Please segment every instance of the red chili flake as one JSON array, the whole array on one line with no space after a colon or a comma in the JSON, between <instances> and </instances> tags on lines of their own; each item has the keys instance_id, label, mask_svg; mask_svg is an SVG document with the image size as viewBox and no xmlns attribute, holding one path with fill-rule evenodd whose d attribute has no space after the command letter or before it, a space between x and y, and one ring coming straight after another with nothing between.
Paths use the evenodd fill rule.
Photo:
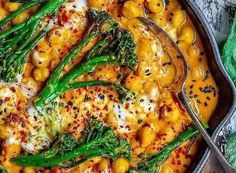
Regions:
<instances>
[{"instance_id":1,"label":"red chili flake","mask_svg":"<svg viewBox=\"0 0 236 173\"><path fill-rule=\"evenodd\" d=\"M15 123L19 122L20 118L17 114L13 113L10 113L9 117L11 121Z\"/></svg>"},{"instance_id":2,"label":"red chili flake","mask_svg":"<svg viewBox=\"0 0 236 173\"><path fill-rule=\"evenodd\" d=\"M71 108L69 107L65 110L68 112L70 112Z\"/></svg>"},{"instance_id":3,"label":"red chili flake","mask_svg":"<svg viewBox=\"0 0 236 173\"><path fill-rule=\"evenodd\" d=\"M15 93L16 91L17 90L13 87L11 87L10 90Z\"/></svg>"},{"instance_id":4,"label":"red chili flake","mask_svg":"<svg viewBox=\"0 0 236 173\"><path fill-rule=\"evenodd\" d=\"M126 103L125 106L126 109L128 109L130 105L129 103Z\"/></svg>"},{"instance_id":5,"label":"red chili flake","mask_svg":"<svg viewBox=\"0 0 236 173\"><path fill-rule=\"evenodd\" d=\"M178 165L181 165L181 161L179 159L177 162Z\"/></svg>"},{"instance_id":6,"label":"red chili flake","mask_svg":"<svg viewBox=\"0 0 236 173\"><path fill-rule=\"evenodd\" d=\"M62 26L63 24L68 22L70 18L66 13L66 11L64 10L59 13L58 21L58 25Z\"/></svg>"},{"instance_id":7,"label":"red chili flake","mask_svg":"<svg viewBox=\"0 0 236 173\"><path fill-rule=\"evenodd\" d=\"M65 94L61 94L63 95L60 95L60 99L65 99L66 98Z\"/></svg>"},{"instance_id":8,"label":"red chili flake","mask_svg":"<svg viewBox=\"0 0 236 173\"><path fill-rule=\"evenodd\" d=\"M58 168L54 168L49 172L54 173L62 173L62 171Z\"/></svg>"},{"instance_id":9,"label":"red chili flake","mask_svg":"<svg viewBox=\"0 0 236 173\"><path fill-rule=\"evenodd\" d=\"M157 133L156 136L158 139L162 139L163 137L167 136L167 134L163 134Z\"/></svg>"},{"instance_id":10,"label":"red chili flake","mask_svg":"<svg viewBox=\"0 0 236 173\"><path fill-rule=\"evenodd\" d=\"M17 104L16 108L18 112L19 110L19 112L22 111L22 107L19 107L21 106Z\"/></svg>"},{"instance_id":11,"label":"red chili flake","mask_svg":"<svg viewBox=\"0 0 236 173\"><path fill-rule=\"evenodd\" d=\"M4 102L6 102L10 101L10 97L6 97L4 100Z\"/></svg>"},{"instance_id":12,"label":"red chili flake","mask_svg":"<svg viewBox=\"0 0 236 173\"><path fill-rule=\"evenodd\" d=\"M102 87L96 86L95 87L95 91L97 92L101 92L102 89L100 88Z\"/></svg>"},{"instance_id":13,"label":"red chili flake","mask_svg":"<svg viewBox=\"0 0 236 173\"><path fill-rule=\"evenodd\" d=\"M107 104L104 108L104 110L108 111L109 107L108 109L108 105Z\"/></svg>"},{"instance_id":14,"label":"red chili flake","mask_svg":"<svg viewBox=\"0 0 236 173\"><path fill-rule=\"evenodd\" d=\"M185 110L178 98L174 93L172 97L175 103L180 109L182 112L185 112Z\"/></svg>"},{"instance_id":15,"label":"red chili flake","mask_svg":"<svg viewBox=\"0 0 236 173\"><path fill-rule=\"evenodd\" d=\"M164 105L160 107L158 111L159 113L159 120L160 120L164 117L164 113L167 112L171 112L173 109L169 106L166 104L164 104Z\"/></svg>"},{"instance_id":16,"label":"red chili flake","mask_svg":"<svg viewBox=\"0 0 236 173\"><path fill-rule=\"evenodd\" d=\"M23 128L26 127L26 126L25 122L23 118L20 118L20 123Z\"/></svg>"},{"instance_id":17,"label":"red chili flake","mask_svg":"<svg viewBox=\"0 0 236 173\"><path fill-rule=\"evenodd\" d=\"M182 147L179 148L175 151L179 154L185 155L186 154L186 150Z\"/></svg>"},{"instance_id":18,"label":"red chili flake","mask_svg":"<svg viewBox=\"0 0 236 173\"><path fill-rule=\"evenodd\" d=\"M174 159L173 158L171 163L174 165L176 165L176 160Z\"/></svg>"},{"instance_id":19,"label":"red chili flake","mask_svg":"<svg viewBox=\"0 0 236 173\"><path fill-rule=\"evenodd\" d=\"M68 101L67 103L70 107L71 106L73 105L72 101Z\"/></svg>"},{"instance_id":20,"label":"red chili flake","mask_svg":"<svg viewBox=\"0 0 236 173\"><path fill-rule=\"evenodd\" d=\"M2 152L6 151L7 148L7 141L5 140L2 142L1 147L2 147ZM2 154L3 154L3 153Z\"/></svg>"},{"instance_id":21,"label":"red chili flake","mask_svg":"<svg viewBox=\"0 0 236 173\"><path fill-rule=\"evenodd\" d=\"M26 142L27 140L27 133L25 131L21 131L20 133L21 139L22 142Z\"/></svg>"}]
</instances>

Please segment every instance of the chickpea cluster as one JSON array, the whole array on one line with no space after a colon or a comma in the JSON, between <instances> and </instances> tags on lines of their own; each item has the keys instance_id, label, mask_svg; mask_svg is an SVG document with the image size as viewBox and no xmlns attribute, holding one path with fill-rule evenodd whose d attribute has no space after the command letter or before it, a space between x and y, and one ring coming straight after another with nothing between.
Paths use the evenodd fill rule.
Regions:
<instances>
[{"instance_id":1,"label":"chickpea cluster","mask_svg":"<svg viewBox=\"0 0 236 173\"><path fill-rule=\"evenodd\" d=\"M56 27L51 30L47 35L45 39L41 40L36 47L31 53L29 59L30 60L26 65L24 76L23 83L33 88L39 89L41 88L38 88L39 84L45 82L49 76L51 70L55 69L58 64L59 64L61 60L61 56L59 50L63 50L62 45L65 41L69 39L70 34L69 30L62 26L63 27Z\"/></svg>"},{"instance_id":2,"label":"chickpea cluster","mask_svg":"<svg viewBox=\"0 0 236 173\"><path fill-rule=\"evenodd\" d=\"M138 57L138 66L136 72L130 72L125 78L124 83L125 87L135 92L139 95L146 95L151 101L156 103L160 109L163 107L162 116L158 120L155 113L147 115L143 114L138 115L142 121L137 125L137 121L131 118L128 120L133 126L132 128L136 130L134 137L129 141L132 147L132 153L137 156L142 153L154 154L157 150L152 148L158 145L162 146L170 142L176 137L176 133L180 131L183 123L190 122L189 118L184 119L184 113L180 111L177 105L175 104L171 94L164 86L168 86L173 80L175 76L176 70L172 64L169 55L163 52L161 43L152 33L148 32L140 21L136 17L141 16L150 18L165 30L178 45L185 55L191 68L190 71L192 80L198 80L204 78L207 67L206 64L199 63L198 59L201 53L202 48L199 43L196 31L189 19L186 13L175 0L170 0L168 4L163 0L125 0L122 5L116 8L116 0L88 0L89 7L105 10L114 9L114 13L111 14L122 26L130 31L136 43L136 53ZM65 54L65 43L72 43L71 40L76 40L69 29L64 26L55 26L50 30L45 38L41 40L29 56L26 65L22 82L29 87L39 91L51 73L61 61ZM124 158L119 158L111 163L107 158L99 158L97 165L98 171L104 171L111 168L113 173L126 173L134 164ZM96 79L116 82L119 77L120 69L113 66L100 66L91 74L84 76L85 80L91 80ZM4 18L10 13L18 9L23 4L4 0L0 0L0 20ZM13 25L18 24L26 20L39 7L33 7L14 18L11 23ZM9 158L20 152L19 146L10 146L4 157ZM107 114L107 122L112 126L117 126L117 120L113 113ZM168 165L164 164L161 169L161 173L169 173L175 171ZM35 172L33 168L24 168L23 173L31 173ZM12 167L13 172L18 172L23 169L17 167ZM157 137L158 133L166 137L162 140ZM7 161L5 161L3 166L13 166ZM76 167L74 172L79 172ZM169 112L167 107L172 108ZM137 101L141 101L138 97ZM140 104L139 102L134 104Z\"/></svg>"},{"instance_id":3,"label":"chickpea cluster","mask_svg":"<svg viewBox=\"0 0 236 173\"><path fill-rule=\"evenodd\" d=\"M182 113L177 106L173 106L173 100L171 94L162 87L167 86L174 80L176 71L175 67L171 63L169 55L164 53L160 41L151 33L146 31L144 26L136 17L140 16L149 18L162 27L179 46L186 57L191 68L191 76L192 80L202 79L205 74L206 69L208 69L207 64L198 64L198 59L203 48L199 44L196 31L187 14L176 1L170 1L166 4L167 1L159 0L128 0L123 2L122 6L117 11L112 8L111 13L121 24L124 27L130 31L137 45L136 52L138 56L138 67L136 71L129 74L125 81L125 87L136 92L135 93L148 95L152 100L157 102L159 107L162 107L169 104L172 110L169 112L164 112L163 120L156 120L155 116L150 116L142 126L138 128L135 140L131 141L132 149L134 147L133 154L136 155L146 152L151 153L156 152L151 149L156 142L156 134L163 134L166 136L163 144L170 142L175 138L176 132L175 130L181 131L181 123L186 122L190 122L191 120L187 118L181 122L180 117ZM98 0L97 1L89 0L89 5L94 8L108 10L114 1ZM114 172L124 167L124 171L117 171L120 173L125 173L124 163L115 162L114 167ZM161 173L174 172L168 165L163 165L161 169ZM116 120L112 114L107 116L112 125ZM173 124L175 124L175 129L173 128Z\"/></svg>"}]
</instances>

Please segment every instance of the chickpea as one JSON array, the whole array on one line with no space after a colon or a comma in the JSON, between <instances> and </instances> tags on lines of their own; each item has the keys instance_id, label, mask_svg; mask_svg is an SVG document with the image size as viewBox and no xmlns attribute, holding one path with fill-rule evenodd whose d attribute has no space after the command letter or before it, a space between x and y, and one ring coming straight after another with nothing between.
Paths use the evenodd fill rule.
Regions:
<instances>
[{"instance_id":1,"label":"chickpea","mask_svg":"<svg viewBox=\"0 0 236 173\"><path fill-rule=\"evenodd\" d=\"M167 32L170 37L175 41L177 41L177 28L170 28Z\"/></svg>"},{"instance_id":2,"label":"chickpea","mask_svg":"<svg viewBox=\"0 0 236 173\"><path fill-rule=\"evenodd\" d=\"M176 108L173 108L173 110L167 114L167 118L170 122L174 123L175 122L179 119L181 114L178 109L179 108L174 107Z\"/></svg>"},{"instance_id":3,"label":"chickpea","mask_svg":"<svg viewBox=\"0 0 236 173\"><path fill-rule=\"evenodd\" d=\"M113 172L116 173L126 173L129 169L129 163L126 159L122 158L118 158L120 159L115 160L112 165Z\"/></svg>"},{"instance_id":4,"label":"chickpea","mask_svg":"<svg viewBox=\"0 0 236 173\"><path fill-rule=\"evenodd\" d=\"M144 0L134 0L135 2L141 5L142 4L146 1Z\"/></svg>"},{"instance_id":5,"label":"chickpea","mask_svg":"<svg viewBox=\"0 0 236 173\"><path fill-rule=\"evenodd\" d=\"M148 93L152 92L153 89L157 87L156 83L152 81L148 81L144 83L143 88L145 92L145 93L150 94Z\"/></svg>"},{"instance_id":6,"label":"chickpea","mask_svg":"<svg viewBox=\"0 0 236 173\"><path fill-rule=\"evenodd\" d=\"M140 38L137 43L137 54L140 60L147 60L151 61L154 55L154 52L151 46L151 45L150 41L146 38Z\"/></svg>"},{"instance_id":7,"label":"chickpea","mask_svg":"<svg viewBox=\"0 0 236 173\"><path fill-rule=\"evenodd\" d=\"M42 68L37 68L33 71L33 75L35 80L41 82L45 81L48 77L49 75L49 70L45 67L40 67Z\"/></svg>"},{"instance_id":8,"label":"chickpea","mask_svg":"<svg viewBox=\"0 0 236 173\"><path fill-rule=\"evenodd\" d=\"M151 127L148 126L144 126L146 127L141 127L143 128L139 129L137 134L142 147L146 147L153 143L155 139L155 133Z\"/></svg>"},{"instance_id":9,"label":"chickpea","mask_svg":"<svg viewBox=\"0 0 236 173\"><path fill-rule=\"evenodd\" d=\"M150 17L152 20L160 26L164 28L167 28L169 24L167 19L166 15L161 14L163 15L157 14L151 14Z\"/></svg>"},{"instance_id":10,"label":"chickpea","mask_svg":"<svg viewBox=\"0 0 236 173\"><path fill-rule=\"evenodd\" d=\"M50 55L48 53L42 52L34 51L32 54L31 60L34 66L35 65L37 67L47 67L49 65L50 59Z\"/></svg>"},{"instance_id":11,"label":"chickpea","mask_svg":"<svg viewBox=\"0 0 236 173\"><path fill-rule=\"evenodd\" d=\"M30 167L25 167L23 171L23 173L35 173L35 172L34 168Z\"/></svg>"},{"instance_id":12,"label":"chickpea","mask_svg":"<svg viewBox=\"0 0 236 173\"><path fill-rule=\"evenodd\" d=\"M160 133L162 134L166 134L165 138L166 142L169 142L174 140L175 138L175 133L171 126L169 125L165 125L162 129Z\"/></svg>"},{"instance_id":13,"label":"chickpea","mask_svg":"<svg viewBox=\"0 0 236 173\"><path fill-rule=\"evenodd\" d=\"M103 66L101 67L100 67L96 69L94 75L95 73L95 77L101 80L112 81L112 82L116 81L117 77L117 73L114 69L113 67L109 66Z\"/></svg>"},{"instance_id":14,"label":"chickpea","mask_svg":"<svg viewBox=\"0 0 236 173\"><path fill-rule=\"evenodd\" d=\"M65 43L69 38L70 34L68 30L69 29L67 29L63 27L59 27L55 28L50 31L49 32L47 36L47 38L50 44L55 45L57 45Z\"/></svg>"},{"instance_id":15,"label":"chickpea","mask_svg":"<svg viewBox=\"0 0 236 173\"><path fill-rule=\"evenodd\" d=\"M150 74L151 73L150 66L146 63L148 62L142 61L140 61L140 64L139 62L137 72L138 76L139 76L143 78L147 78L151 76L150 75L146 75L148 72Z\"/></svg>"},{"instance_id":16,"label":"chickpea","mask_svg":"<svg viewBox=\"0 0 236 173\"><path fill-rule=\"evenodd\" d=\"M127 28L131 33L133 36L135 41L137 41L139 39L140 35L140 30L138 29L140 29L142 25L138 19L135 18L130 20L127 22Z\"/></svg>"},{"instance_id":17,"label":"chickpea","mask_svg":"<svg viewBox=\"0 0 236 173\"><path fill-rule=\"evenodd\" d=\"M126 78L125 83L125 87L133 91L140 92L143 86L143 83L140 77L135 75L132 73Z\"/></svg>"},{"instance_id":18,"label":"chickpea","mask_svg":"<svg viewBox=\"0 0 236 173\"><path fill-rule=\"evenodd\" d=\"M187 43L192 44L196 39L196 34L194 30L192 30L194 29L188 26L184 27L181 31L181 34L179 38L181 40L186 42Z\"/></svg>"},{"instance_id":19,"label":"chickpea","mask_svg":"<svg viewBox=\"0 0 236 173\"><path fill-rule=\"evenodd\" d=\"M180 40L179 39L178 45L182 52L187 56L188 49L190 45L184 41Z\"/></svg>"},{"instance_id":20,"label":"chickpea","mask_svg":"<svg viewBox=\"0 0 236 173\"><path fill-rule=\"evenodd\" d=\"M35 91L37 91L38 87L37 82L31 77L27 77L23 79L22 82L25 86L34 90Z\"/></svg>"},{"instance_id":21,"label":"chickpea","mask_svg":"<svg viewBox=\"0 0 236 173\"><path fill-rule=\"evenodd\" d=\"M26 63L24 72L24 76L27 77L31 76L32 71L34 67L31 63Z\"/></svg>"},{"instance_id":22,"label":"chickpea","mask_svg":"<svg viewBox=\"0 0 236 173\"><path fill-rule=\"evenodd\" d=\"M200 65L195 65L192 69L191 71L192 77L194 80L197 80L201 78L205 77L206 73L205 68L203 65L199 64Z\"/></svg>"},{"instance_id":23,"label":"chickpea","mask_svg":"<svg viewBox=\"0 0 236 173\"><path fill-rule=\"evenodd\" d=\"M173 173L173 171L169 166L163 165L161 168L161 169L160 173Z\"/></svg>"},{"instance_id":24,"label":"chickpea","mask_svg":"<svg viewBox=\"0 0 236 173\"><path fill-rule=\"evenodd\" d=\"M55 48L51 50L53 51L50 52L51 59L55 60L56 59L60 59L62 56L60 49L61 48L53 47Z\"/></svg>"},{"instance_id":25,"label":"chickpea","mask_svg":"<svg viewBox=\"0 0 236 173\"><path fill-rule=\"evenodd\" d=\"M51 62L50 67L51 69L55 69L61 61L60 60L59 58L55 58L57 59L53 59Z\"/></svg>"},{"instance_id":26,"label":"chickpea","mask_svg":"<svg viewBox=\"0 0 236 173\"><path fill-rule=\"evenodd\" d=\"M90 7L98 8L98 9L102 8L102 7L110 2L110 0L88 0L88 2Z\"/></svg>"},{"instance_id":27,"label":"chickpea","mask_svg":"<svg viewBox=\"0 0 236 173\"><path fill-rule=\"evenodd\" d=\"M44 39L40 41L37 45L37 50L41 52L50 53L52 50L52 48L47 40Z\"/></svg>"},{"instance_id":28,"label":"chickpea","mask_svg":"<svg viewBox=\"0 0 236 173\"><path fill-rule=\"evenodd\" d=\"M5 19L3 18L7 17L8 13L7 12L4 8L0 7L0 20Z\"/></svg>"},{"instance_id":29,"label":"chickpea","mask_svg":"<svg viewBox=\"0 0 236 173\"><path fill-rule=\"evenodd\" d=\"M156 117L151 117L153 118L148 118L145 122L152 128L155 133L159 132L161 128L158 120Z\"/></svg>"},{"instance_id":30,"label":"chickpea","mask_svg":"<svg viewBox=\"0 0 236 173\"><path fill-rule=\"evenodd\" d=\"M118 122L116 117L113 113L109 113L107 116L107 120L108 124L114 126L118 126Z\"/></svg>"},{"instance_id":31,"label":"chickpea","mask_svg":"<svg viewBox=\"0 0 236 173\"><path fill-rule=\"evenodd\" d=\"M12 22L14 25L19 24L23 22L27 19L28 19L29 15L29 12L27 11L25 11L23 12L17 16L13 19L12 18Z\"/></svg>"},{"instance_id":32,"label":"chickpea","mask_svg":"<svg viewBox=\"0 0 236 173\"><path fill-rule=\"evenodd\" d=\"M132 1L126 1L124 4L122 11L123 15L127 18L130 19L140 16L144 16L144 14L143 10L136 2Z\"/></svg>"},{"instance_id":33,"label":"chickpea","mask_svg":"<svg viewBox=\"0 0 236 173\"><path fill-rule=\"evenodd\" d=\"M11 136L11 135L10 132L9 134L10 130L8 126L4 125L1 124L0 127L0 135L2 139L5 139Z\"/></svg>"},{"instance_id":34,"label":"chickpea","mask_svg":"<svg viewBox=\"0 0 236 173\"><path fill-rule=\"evenodd\" d=\"M164 0L150 0L148 3L148 8L151 12L155 13L159 13L163 12L163 11L165 7L163 1Z\"/></svg>"},{"instance_id":35,"label":"chickpea","mask_svg":"<svg viewBox=\"0 0 236 173\"><path fill-rule=\"evenodd\" d=\"M3 160L5 161L1 162L1 165L8 171L6 172L13 173L20 173L20 172L22 168L21 167L11 163L9 160Z\"/></svg>"},{"instance_id":36,"label":"chickpea","mask_svg":"<svg viewBox=\"0 0 236 173\"><path fill-rule=\"evenodd\" d=\"M145 152L145 148L141 147L136 147L133 151L132 153L135 155L140 155L140 154Z\"/></svg>"},{"instance_id":37,"label":"chickpea","mask_svg":"<svg viewBox=\"0 0 236 173\"><path fill-rule=\"evenodd\" d=\"M184 23L186 20L186 15L184 11L180 9L173 12L172 24L174 25L172 26L179 27L184 24Z\"/></svg>"},{"instance_id":38,"label":"chickpea","mask_svg":"<svg viewBox=\"0 0 236 173\"><path fill-rule=\"evenodd\" d=\"M100 171L103 171L107 169L109 165L109 161L106 159L104 158L103 157L99 163L98 167Z\"/></svg>"},{"instance_id":39,"label":"chickpea","mask_svg":"<svg viewBox=\"0 0 236 173\"><path fill-rule=\"evenodd\" d=\"M8 12L12 12L17 10L21 5L20 3L14 2L6 2L4 3L4 7Z\"/></svg>"},{"instance_id":40,"label":"chickpea","mask_svg":"<svg viewBox=\"0 0 236 173\"><path fill-rule=\"evenodd\" d=\"M19 145L15 144L9 144L6 149L6 152L5 157L7 160L19 154L21 150L21 147Z\"/></svg>"}]
</instances>

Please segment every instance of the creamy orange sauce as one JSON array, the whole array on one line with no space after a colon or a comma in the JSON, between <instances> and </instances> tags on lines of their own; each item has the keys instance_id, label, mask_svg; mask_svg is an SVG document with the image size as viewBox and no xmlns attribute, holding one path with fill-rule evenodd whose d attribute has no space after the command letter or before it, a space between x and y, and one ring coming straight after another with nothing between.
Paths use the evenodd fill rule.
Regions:
<instances>
[{"instance_id":1,"label":"creamy orange sauce","mask_svg":"<svg viewBox=\"0 0 236 173\"><path fill-rule=\"evenodd\" d=\"M53 25L51 30L29 55L22 82L19 86L3 84L0 85L0 136L2 140L2 152L0 158L1 163L10 173L25 172L35 172L39 170L43 172L108 172L121 173L117 167L123 167L103 158L96 158L70 170L59 169L23 168L13 165L9 162L10 158L19 154L21 148L33 153L49 145L56 133L68 131L79 139L86 119L93 116L97 117L113 128L121 136L127 138L132 148L132 160L128 162L129 167L135 166L139 160L138 155L142 153L151 154L156 153L173 140L192 123L190 118L180 104L175 94L170 92L166 87L174 80L176 69L171 62L171 58L163 52L161 42L140 23L135 17L140 16L145 16L150 18L166 30L171 37L176 41L187 59L190 69L186 87L189 98L198 112L201 119L207 122L216 106L218 97L218 90L207 64L207 56L196 29L187 14L176 0L136 0L119 3L107 0L88 0L89 7L108 11L120 25L131 32L137 45L136 52L138 59L138 66L135 72L112 65L99 67L92 73L79 77L78 81L97 79L120 83L120 76L124 76L124 83L125 87L136 92L138 96L135 100L121 104L115 91L108 87L93 87L71 90L57 98L55 108L50 114L43 117L38 116L31 104L45 84L46 80L56 67L70 50L74 44L82 39L88 22L85 15L86 9L78 11L76 7L68 9L66 5L62 7L56 19L50 21ZM198 138L187 142L175 151L171 155L163 164L161 168L161 173L180 173L185 171L188 167L197 150ZM7 0L0 0L0 19L6 17L13 8ZM65 73L73 66L80 61L92 45L88 45L83 52L76 57L71 65L65 69ZM24 17L24 15L13 20L13 24ZM29 17L34 8L26 12Z\"/></svg>"}]
</instances>

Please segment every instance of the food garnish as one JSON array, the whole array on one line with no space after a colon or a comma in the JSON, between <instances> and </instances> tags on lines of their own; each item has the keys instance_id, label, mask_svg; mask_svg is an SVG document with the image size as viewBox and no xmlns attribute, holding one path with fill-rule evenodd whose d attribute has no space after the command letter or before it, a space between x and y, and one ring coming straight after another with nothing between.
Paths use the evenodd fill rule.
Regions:
<instances>
[{"instance_id":1,"label":"food garnish","mask_svg":"<svg viewBox=\"0 0 236 173\"><path fill-rule=\"evenodd\" d=\"M54 145L47 150L39 154L35 155L29 155L15 157L11 159L11 162L21 166L46 167L56 167L56 166L68 168L76 166L88 160L96 157L103 156L111 159L115 159L121 157L125 158L130 159L131 155L131 149L126 139L118 137L114 131L114 130L106 126L101 122L93 118L92 118L87 121L87 125L85 128L82 139L81 141L77 141L73 136L68 133L64 133L54 144ZM80 158L79 160L75 158Z\"/></svg>"},{"instance_id":2,"label":"food garnish","mask_svg":"<svg viewBox=\"0 0 236 173\"><path fill-rule=\"evenodd\" d=\"M95 68L101 65L115 65L128 67L133 70L135 69L137 61L137 57L135 53L135 45L132 37L128 31L124 29L121 29L111 16L107 12L94 10L89 10L88 15L92 23L85 37L79 44L74 47L72 51L68 53L53 73L47 83L45 87L39 95L35 102L36 107L40 110L42 110L44 106L52 101L60 95L70 89L75 89L88 86L93 86L97 85L110 86L118 91L120 95L121 99L133 99L136 94L132 92L125 88L121 85L107 82L103 81L87 81L77 82L76 79L82 75L93 72ZM90 41L98 36L102 37L89 51L84 59L66 74L62 76L61 75L66 65L70 64L72 60Z\"/></svg>"}]
</instances>

